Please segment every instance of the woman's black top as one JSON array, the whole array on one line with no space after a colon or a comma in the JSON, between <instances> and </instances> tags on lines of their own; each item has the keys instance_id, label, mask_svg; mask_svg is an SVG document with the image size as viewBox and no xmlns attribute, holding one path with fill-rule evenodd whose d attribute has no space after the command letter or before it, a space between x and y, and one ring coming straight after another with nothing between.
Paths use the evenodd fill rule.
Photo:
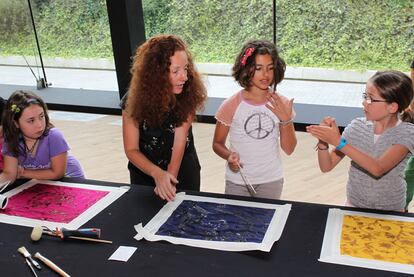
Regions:
<instances>
[{"instance_id":1,"label":"woman's black top","mask_svg":"<svg viewBox=\"0 0 414 277\"><path fill-rule=\"evenodd\" d=\"M171 158L173 147L175 132L175 128L178 127L172 110L165 115L165 119L161 126L153 127L148 125L145 120L139 126L139 149L151 162L163 169L167 170ZM189 128L188 135L184 153L177 178L179 182L177 185L177 190L200 190L200 169L201 169L194 144L194 140L192 132L192 127ZM128 168L130 172L131 184L135 184L155 186L155 183L152 177L146 174L129 162L128 164ZM121 101L121 107L125 108L126 96Z\"/></svg>"}]
</instances>

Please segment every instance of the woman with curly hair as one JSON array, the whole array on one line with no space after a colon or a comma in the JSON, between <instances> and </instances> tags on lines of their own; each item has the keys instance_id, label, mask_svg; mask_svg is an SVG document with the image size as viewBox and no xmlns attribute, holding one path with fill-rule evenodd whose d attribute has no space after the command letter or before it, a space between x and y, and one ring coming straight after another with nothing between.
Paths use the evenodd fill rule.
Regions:
<instances>
[{"instance_id":1,"label":"woman with curly hair","mask_svg":"<svg viewBox=\"0 0 414 277\"><path fill-rule=\"evenodd\" d=\"M199 74L196 70L190 53L186 45L179 37L172 35L159 35L148 40L137 49L131 70L132 76L128 93L121 102L123 110L123 134L124 150L129 162L130 179L132 184L136 184L154 186L155 193L161 198L171 202L175 196L176 188L188 190L200 190L200 166L195 148L191 125L196 112L203 104L207 96L206 90Z\"/></svg>"}]
</instances>

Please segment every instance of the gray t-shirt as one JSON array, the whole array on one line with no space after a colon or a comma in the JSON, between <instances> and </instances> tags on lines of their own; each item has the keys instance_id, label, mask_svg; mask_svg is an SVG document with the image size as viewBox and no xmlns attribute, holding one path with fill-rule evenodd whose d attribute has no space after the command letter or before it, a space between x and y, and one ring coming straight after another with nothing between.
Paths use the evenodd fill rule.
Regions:
<instances>
[{"instance_id":1,"label":"gray t-shirt","mask_svg":"<svg viewBox=\"0 0 414 277\"><path fill-rule=\"evenodd\" d=\"M405 122L402 122L396 126L387 130L374 143L374 123L363 118L356 118L345 129L342 135L350 145L375 158L379 157L393 145L398 144L405 146L410 151L405 158L387 173L380 177L376 177L372 175L351 160L347 186L347 196L350 203L357 207L369 208L385 210L403 210L405 206L406 190L406 183L404 177L404 170L407 162L414 152L414 124Z\"/></svg>"}]
</instances>

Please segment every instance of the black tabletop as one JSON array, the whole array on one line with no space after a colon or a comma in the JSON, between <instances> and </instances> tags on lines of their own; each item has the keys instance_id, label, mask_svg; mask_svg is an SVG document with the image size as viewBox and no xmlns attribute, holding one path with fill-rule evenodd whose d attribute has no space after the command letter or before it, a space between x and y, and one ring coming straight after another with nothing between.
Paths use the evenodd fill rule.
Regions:
<instances>
[{"instance_id":1,"label":"black tabletop","mask_svg":"<svg viewBox=\"0 0 414 277\"><path fill-rule=\"evenodd\" d=\"M171 276L336 276L405 276L405 274L318 262L320 254L328 211L331 206L317 204L261 199L255 201L278 204L291 203L292 207L280 240L275 243L269 253L259 251L233 252L205 249L172 244L167 242L156 242L138 241L133 238L136 234L134 225L141 223L146 224L166 203L154 195L153 188L133 185L129 191L84 225L83 228L96 227L102 230L101 239L113 240L113 244L93 243L78 241L63 241L57 238L44 236L37 242L32 242L30 238L32 228L0 223L0 276L33 276L17 248L24 246L33 254L38 252L50 259L72 276L159 276L167 274ZM108 261L109 256L120 246L135 246L137 250L128 262ZM252 200L249 198L228 196L217 194L187 192L193 194L219 198L224 197L233 199ZM44 265L42 270L37 272L39 276L58 276ZM92 184L117 186L124 185L89 180L81 182ZM412 214L392 213L407 216L413 216ZM360 209L353 210L369 211Z\"/></svg>"}]
</instances>

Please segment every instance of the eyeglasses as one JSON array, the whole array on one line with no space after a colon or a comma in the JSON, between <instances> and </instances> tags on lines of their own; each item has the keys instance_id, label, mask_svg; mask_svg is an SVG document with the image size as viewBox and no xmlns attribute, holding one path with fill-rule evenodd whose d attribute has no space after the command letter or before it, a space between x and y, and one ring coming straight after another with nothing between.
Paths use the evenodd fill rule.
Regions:
<instances>
[{"instance_id":1,"label":"eyeglasses","mask_svg":"<svg viewBox=\"0 0 414 277\"><path fill-rule=\"evenodd\" d=\"M365 93L362 93L362 99L366 101L367 104L369 104L377 102L387 102L386 100L382 100L372 99L371 96L370 97L367 93L363 92Z\"/></svg>"}]
</instances>

